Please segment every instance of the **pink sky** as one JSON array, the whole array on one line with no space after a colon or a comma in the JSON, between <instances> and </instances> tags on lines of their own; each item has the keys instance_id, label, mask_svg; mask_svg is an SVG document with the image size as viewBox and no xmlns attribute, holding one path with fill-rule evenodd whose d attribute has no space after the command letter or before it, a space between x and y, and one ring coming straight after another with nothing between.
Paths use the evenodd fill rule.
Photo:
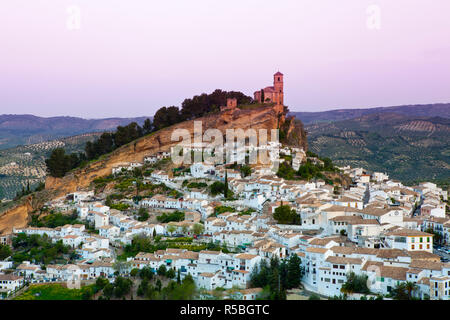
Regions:
<instances>
[{"instance_id":1,"label":"pink sky","mask_svg":"<svg viewBox=\"0 0 450 320\"><path fill-rule=\"evenodd\" d=\"M128 1L122 0L5 0L0 14L0 113L27 113L45 116L69 115L90 118L117 116L125 117L151 115L161 106L180 105L184 98L219 88L226 90L238 90L250 95L256 90L271 84L273 73L279 70L285 74L285 102L292 111L319 111L340 108L355 108L445 102L450 101L450 1L446 0L269 0L177 0L163 1L141 0ZM377 4L381 11L380 30L367 28L367 6ZM69 15L66 10L72 4L81 9L80 30L69 30L66 25Z\"/></svg>"}]
</instances>

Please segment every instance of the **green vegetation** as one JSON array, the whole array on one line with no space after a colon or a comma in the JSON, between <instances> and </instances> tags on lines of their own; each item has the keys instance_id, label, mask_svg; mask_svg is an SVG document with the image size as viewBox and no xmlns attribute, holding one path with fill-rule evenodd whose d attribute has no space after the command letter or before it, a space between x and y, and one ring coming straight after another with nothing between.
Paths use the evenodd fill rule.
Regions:
<instances>
[{"instance_id":1,"label":"green vegetation","mask_svg":"<svg viewBox=\"0 0 450 320\"><path fill-rule=\"evenodd\" d=\"M121 211L125 211L129 209L130 207L130 205L126 203L117 203L115 204L111 204L110 207L112 209L120 210Z\"/></svg>"},{"instance_id":2,"label":"green vegetation","mask_svg":"<svg viewBox=\"0 0 450 320\"><path fill-rule=\"evenodd\" d=\"M45 162L48 174L54 177L63 177L66 173L75 168L80 166L83 167L90 161L96 160L103 155L107 154L120 147L143 136L146 133L148 133L147 127L145 131L135 122L133 122L125 126L118 126L114 133L106 132L100 135L98 139L93 142L87 141L83 152L66 154L64 148L57 148L52 151L50 156Z\"/></svg>"},{"instance_id":3,"label":"green vegetation","mask_svg":"<svg viewBox=\"0 0 450 320\"><path fill-rule=\"evenodd\" d=\"M214 208L214 213L216 216L223 213L228 212L236 212L236 209L232 207L226 206L218 206Z\"/></svg>"},{"instance_id":4,"label":"green vegetation","mask_svg":"<svg viewBox=\"0 0 450 320\"><path fill-rule=\"evenodd\" d=\"M324 172L338 172L338 170L332 163L331 159L327 158L319 158L325 165L318 164L314 164L309 158L306 163L305 163L300 166L298 171L295 171L286 161L281 163L277 172L277 176L288 180L303 180L320 179L324 180L328 184L332 185L335 183L325 176Z\"/></svg>"},{"instance_id":5,"label":"green vegetation","mask_svg":"<svg viewBox=\"0 0 450 320\"><path fill-rule=\"evenodd\" d=\"M244 177L250 176L252 171L250 166L245 165L240 168L241 175Z\"/></svg>"},{"instance_id":6,"label":"green vegetation","mask_svg":"<svg viewBox=\"0 0 450 320\"><path fill-rule=\"evenodd\" d=\"M76 209L70 214L63 214L60 212L55 213L49 212L51 213L41 218L37 215L32 215L32 221L30 222L30 226L37 227L41 227L54 228L68 224L86 224L78 219L78 215Z\"/></svg>"},{"instance_id":7,"label":"green vegetation","mask_svg":"<svg viewBox=\"0 0 450 320\"><path fill-rule=\"evenodd\" d=\"M78 154L74 153L70 154L66 154L64 148L55 148L52 152L49 158L45 160L46 165L48 174L54 177L62 177L69 171L81 164L81 162L85 160L84 154L80 153Z\"/></svg>"},{"instance_id":8,"label":"green vegetation","mask_svg":"<svg viewBox=\"0 0 450 320\"><path fill-rule=\"evenodd\" d=\"M301 220L295 209L291 209L291 207L287 205L283 205L281 202L281 205L275 209L273 216L276 221L277 219L277 223L282 224L300 225L301 224Z\"/></svg>"},{"instance_id":9,"label":"green vegetation","mask_svg":"<svg viewBox=\"0 0 450 320\"><path fill-rule=\"evenodd\" d=\"M46 235L41 236L37 235L31 235L29 236L23 233L20 233L12 239L12 243L13 251L12 260L17 263L21 263L23 261L33 261L47 265L48 264L66 262L71 259L75 258L74 251L68 246L63 245L62 239L55 243L52 242L50 238Z\"/></svg>"},{"instance_id":10,"label":"green vegetation","mask_svg":"<svg viewBox=\"0 0 450 320\"><path fill-rule=\"evenodd\" d=\"M214 196L224 193L225 184L221 182L217 181L214 182L214 183L210 185L210 193Z\"/></svg>"},{"instance_id":11,"label":"green vegetation","mask_svg":"<svg viewBox=\"0 0 450 320\"><path fill-rule=\"evenodd\" d=\"M183 221L185 218L185 213L180 211L176 211L174 212L169 214L165 213L157 217L157 220L162 223L166 223L174 221L176 222Z\"/></svg>"},{"instance_id":12,"label":"green vegetation","mask_svg":"<svg viewBox=\"0 0 450 320\"><path fill-rule=\"evenodd\" d=\"M87 297L89 300L89 292L93 290L92 287L94 286L85 286L78 289L71 289L64 287L60 284L50 284L46 285L31 285L25 292L18 296L13 299L16 300L85 300Z\"/></svg>"},{"instance_id":13,"label":"green vegetation","mask_svg":"<svg viewBox=\"0 0 450 320\"><path fill-rule=\"evenodd\" d=\"M238 213L240 214L238 214L239 216L246 215L251 215L254 211L255 213L255 209L249 208L245 210Z\"/></svg>"},{"instance_id":14,"label":"green vegetation","mask_svg":"<svg viewBox=\"0 0 450 320\"><path fill-rule=\"evenodd\" d=\"M270 264L263 260L256 266L251 275L250 284L251 287L259 287L263 288L262 298L273 300L286 300L286 290L297 287L299 286L302 274L300 258L294 254L287 260L280 261L277 257L271 259Z\"/></svg>"},{"instance_id":15,"label":"green vegetation","mask_svg":"<svg viewBox=\"0 0 450 320\"><path fill-rule=\"evenodd\" d=\"M418 289L418 287L415 283L411 282L402 283L404 282L397 284L395 288L392 290L391 294L394 300L418 300L417 298L413 297L413 293Z\"/></svg>"},{"instance_id":16,"label":"green vegetation","mask_svg":"<svg viewBox=\"0 0 450 320\"><path fill-rule=\"evenodd\" d=\"M138 219L136 220L143 222L143 221L147 221L149 217L149 215L148 210L144 208L140 208L138 212Z\"/></svg>"},{"instance_id":17,"label":"green vegetation","mask_svg":"<svg viewBox=\"0 0 450 320\"><path fill-rule=\"evenodd\" d=\"M121 276L117 276L114 282L115 283L107 283L103 288L103 296L108 300L113 297L118 298L122 298L126 295L130 293L132 286L132 281L129 279L125 278Z\"/></svg>"},{"instance_id":18,"label":"green vegetation","mask_svg":"<svg viewBox=\"0 0 450 320\"><path fill-rule=\"evenodd\" d=\"M9 245L6 245L0 244L0 260L3 260L10 256L11 256L12 253L11 249Z\"/></svg>"},{"instance_id":19,"label":"green vegetation","mask_svg":"<svg viewBox=\"0 0 450 320\"><path fill-rule=\"evenodd\" d=\"M207 184L203 182L192 182L188 184L187 183L187 188L192 189L192 188L199 189L206 188L207 186Z\"/></svg>"},{"instance_id":20,"label":"green vegetation","mask_svg":"<svg viewBox=\"0 0 450 320\"><path fill-rule=\"evenodd\" d=\"M191 276L187 275L183 280L175 281L171 280L166 287L162 288L161 280L151 282L151 278L143 278L137 292L139 297L144 297L151 300L191 300L195 298L196 294L196 288L195 283ZM175 275L173 269L169 269L168 273L172 273L169 276ZM170 278L175 278L173 277L167 277Z\"/></svg>"}]
</instances>

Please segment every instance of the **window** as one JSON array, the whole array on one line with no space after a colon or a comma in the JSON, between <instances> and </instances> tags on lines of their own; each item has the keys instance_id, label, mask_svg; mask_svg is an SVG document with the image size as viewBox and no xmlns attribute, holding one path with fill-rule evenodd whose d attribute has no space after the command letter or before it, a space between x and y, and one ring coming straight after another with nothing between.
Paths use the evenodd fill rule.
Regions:
<instances>
[{"instance_id":1,"label":"window","mask_svg":"<svg viewBox=\"0 0 450 320\"><path fill-rule=\"evenodd\" d=\"M423 249L423 247L421 243L419 247L421 249Z\"/></svg>"},{"instance_id":2,"label":"window","mask_svg":"<svg viewBox=\"0 0 450 320\"><path fill-rule=\"evenodd\" d=\"M411 249L414 250L415 249L415 245L411 245Z\"/></svg>"},{"instance_id":3,"label":"window","mask_svg":"<svg viewBox=\"0 0 450 320\"><path fill-rule=\"evenodd\" d=\"M423 242L423 238L421 236L420 238L420 242L422 243Z\"/></svg>"}]
</instances>

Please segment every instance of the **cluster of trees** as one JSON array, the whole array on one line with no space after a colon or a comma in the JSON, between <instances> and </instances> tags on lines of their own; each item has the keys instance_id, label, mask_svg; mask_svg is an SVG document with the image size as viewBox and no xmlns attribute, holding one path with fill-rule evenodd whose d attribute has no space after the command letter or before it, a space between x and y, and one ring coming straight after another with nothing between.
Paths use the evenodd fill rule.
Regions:
<instances>
[{"instance_id":1,"label":"cluster of trees","mask_svg":"<svg viewBox=\"0 0 450 320\"><path fill-rule=\"evenodd\" d=\"M170 214L164 213L156 218L158 219L157 220L162 223L166 223L174 221L175 222L183 221L185 218L185 213L180 211L176 211Z\"/></svg>"},{"instance_id":2,"label":"cluster of trees","mask_svg":"<svg viewBox=\"0 0 450 320\"><path fill-rule=\"evenodd\" d=\"M218 89L210 94L203 94L195 96L191 99L185 99L182 104L181 109L175 106L160 108L154 115L153 122L147 118L141 128L135 121L125 126L118 126L115 132L105 132L95 141L86 143L84 153L79 153L65 154L65 150L61 148L54 149L49 158L45 160L48 174L54 177L62 177L68 172L76 167L85 165L88 161L93 160L145 135L183 121L193 119L218 110L220 106L226 105L226 98L236 98L239 104L247 104L252 102L252 98L240 92L230 91L229 92Z\"/></svg>"},{"instance_id":3,"label":"cluster of trees","mask_svg":"<svg viewBox=\"0 0 450 320\"><path fill-rule=\"evenodd\" d=\"M153 121L154 130L159 130L172 125L183 121L190 120L203 116L209 113L219 111L220 106L225 106L227 98L236 98L239 105L240 104L248 104L253 102L252 98L243 94L242 92L229 91L229 92L218 89L213 92L214 93L208 94L204 93L200 95L197 95L192 98L184 100L181 106L181 109L175 106L165 107L160 108L155 114Z\"/></svg>"},{"instance_id":4,"label":"cluster of trees","mask_svg":"<svg viewBox=\"0 0 450 320\"><path fill-rule=\"evenodd\" d=\"M45 160L46 165L48 174L54 177L63 177L66 173L74 168L78 167L82 162L86 160L86 155L83 153L78 153L66 154L64 148L55 148L52 152L49 158Z\"/></svg>"},{"instance_id":5,"label":"cluster of trees","mask_svg":"<svg viewBox=\"0 0 450 320\"><path fill-rule=\"evenodd\" d=\"M195 118L200 117L208 113L218 111L221 106L225 106L228 98L236 98L238 104L248 104L253 102L253 99L251 97L247 96L241 92L231 91L225 91L217 89L210 94L205 94L197 95L190 99L185 99L181 106L181 118L184 120L190 120Z\"/></svg>"},{"instance_id":6,"label":"cluster of trees","mask_svg":"<svg viewBox=\"0 0 450 320\"><path fill-rule=\"evenodd\" d=\"M353 272L350 272L347 276L346 282L342 285L341 290L342 292L347 294L352 293L356 293L369 294L370 292L369 288L367 286L367 279L368 279L367 275L357 275Z\"/></svg>"},{"instance_id":7,"label":"cluster of trees","mask_svg":"<svg viewBox=\"0 0 450 320\"><path fill-rule=\"evenodd\" d=\"M300 284L302 273L300 258L295 253L287 260L280 261L277 257L271 259L270 264L263 260L260 263L253 271L251 275L250 282L251 287L263 287L263 292L260 298L274 300L286 300L286 289L297 288Z\"/></svg>"},{"instance_id":8,"label":"cluster of trees","mask_svg":"<svg viewBox=\"0 0 450 320\"><path fill-rule=\"evenodd\" d=\"M236 212L236 209L232 207L226 206L216 206L214 210L214 215L218 215L227 212Z\"/></svg>"},{"instance_id":9,"label":"cluster of trees","mask_svg":"<svg viewBox=\"0 0 450 320\"><path fill-rule=\"evenodd\" d=\"M191 300L195 297L196 291L195 283L192 277L188 275L181 281L180 273L178 271L177 280L170 280L167 286L163 288L161 280L151 281L154 277L152 272L148 267L141 269L138 273L139 277L142 279L137 291L138 296L153 300ZM175 278L175 271L172 269L166 270L165 266L161 266L156 273L161 277L166 277L170 279Z\"/></svg>"},{"instance_id":10,"label":"cluster of trees","mask_svg":"<svg viewBox=\"0 0 450 320\"><path fill-rule=\"evenodd\" d=\"M103 295L98 299L101 300L105 299L108 300L113 297L118 298L123 298L131 292L132 286L133 284L131 280L121 276L117 276L114 282L110 284L109 280L102 277L97 278L95 286L98 290L103 290Z\"/></svg>"},{"instance_id":11,"label":"cluster of trees","mask_svg":"<svg viewBox=\"0 0 450 320\"><path fill-rule=\"evenodd\" d=\"M28 236L24 233L19 233L12 241L14 252L12 256L12 261L19 263L23 261L35 261L38 263L47 264L54 263L58 260L63 258L62 255L71 253L71 259L74 259L76 256L73 250L69 246L65 246L60 239L54 244L49 237L45 234L42 236L36 234Z\"/></svg>"},{"instance_id":12,"label":"cluster of trees","mask_svg":"<svg viewBox=\"0 0 450 320\"><path fill-rule=\"evenodd\" d=\"M277 219L277 223L282 224L300 225L301 223L301 219L298 213L288 205L283 205L281 202L281 205L275 209L273 216L276 221Z\"/></svg>"},{"instance_id":13,"label":"cluster of trees","mask_svg":"<svg viewBox=\"0 0 450 320\"><path fill-rule=\"evenodd\" d=\"M12 252L10 247L7 245L0 244L0 260L3 260L10 256L11 256Z\"/></svg>"}]
</instances>

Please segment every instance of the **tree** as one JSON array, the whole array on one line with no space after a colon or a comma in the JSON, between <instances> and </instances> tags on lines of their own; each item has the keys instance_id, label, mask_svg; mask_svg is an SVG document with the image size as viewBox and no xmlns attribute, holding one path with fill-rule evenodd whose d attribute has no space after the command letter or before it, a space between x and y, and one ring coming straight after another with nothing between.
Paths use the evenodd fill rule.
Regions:
<instances>
[{"instance_id":1,"label":"tree","mask_svg":"<svg viewBox=\"0 0 450 320\"><path fill-rule=\"evenodd\" d=\"M96 280L96 281L95 285L98 290L100 290L104 289L107 284L109 284L109 280L103 277L98 277Z\"/></svg>"},{"instance_id":2,"label":"tree","mask_svg":"<svg viewBox=\"0 0 450 320\"><path fill-rule=\"evenodd\" d=\"M132 281L123 277L119 276L120 277L117 277L114 283L114 293L115 297L120 298L127 294L131 291L132 283Z\"/></svg>"},{"instance_id":3,"label":"tree","mask_svg":"<svg viewBox=\"0 0 450 320\"><path fill-rule=\"evenodd\" d=\"M114 285L110 283L108 283L105 287L104 286L103 293L108 299L111 298L114 292Z\"/></svg>"},{"instance_id":4,"label":"tree","mask_svg":"<svg viewBox=\"0 0 450 320\"><path fill-rule=\"evenodd\" d=\"M144 280L151 280L153 277L153 273L150 267L145 267L141 269L140 269L139 273L139 277Z\"/></svg>"},{"instance_id":5,"label":"tree","mask_svg":"<svg viewBox=\"0 0 450 320\"><path fill-rule=\"evenodd\" d=\"M180 284L181 282L181 271L182 270L178 269L177 274L177 283Z\"/></svg>"},{"instance_id":6,"label":"tree","mask_svg":"<svg viewBox=\"0 0 450 320\"><path fill-rule=\"evenodd\" d=\"M69 155L65 154L65 150L62 148L55 148L52 152L49 158L45 160L47 171L51 176L60 178L64 176L68 172L79 164L79 159L77 155L73 154Z\"/></svg>"},{"instance_id":7,"label":"tree","mask_svg":"<svg viewBox=\"0 0 450 320\"><path fill-rule=\"evenodd\" d=\"M301 273L301 261L297 254L292 254L288 262L288 277L287 281L288 285L288 288L295 288L299 286L300 285Z\"/></svg>"},{"instance_id":8,"label":"tree","mask_svg":"<svg viewBox=\"0 0 450 320\"><path fill-rule=\"evenodd\" d=\"M157 274L160 276L166 276L167 269L165 265L161 265L157 271Z\"/></svg>"},{"instance_id":9,"label":"tree","mask_svg":"<svg viewBox=\"0 0 450 320\"><path fill-rule=\"evenodd\" d=\"M176 275L174 270L175 269L171 268L166 272L166 277L170 279L176 278L175 277Z\"/></svg>"},{"instance_id":10,"label":"tree","mask_svg":"<svg viewBox=\"0 0 450 320\"><path fill-rule=\"evenodd\" d=\"M149 217L149 215L148 210L144 208L140 208L138 212L138 218L137 220L142 222L143 221L147 221Z\"/></svg>"},{"instance_id":11,"label":"tree","mask_svg":"<svg viewBox=\"0 0 450 320\"><path fill-rule=\"evenodd\" d=\"M405 288L408 294L408 299L411 300L413 296L413 294L418 288L418 286L413 282L409 282L409 281L405 283Z\"/></svg>"},{"instance_id":12,"label":"tree","mask_svg":"<svg viewBox=\"0 0 450 320\"><path fill-rule=\"evenodd\" d=\"M171 224L170 223L167 227L167 231L170 235L171 234L176 231L177 228L175 228L177 227Z\"/></svg>"},{"instance_id":13,"label":"tree","mask_svg":"<svg viewBox=\"0 0 450 320\"><path fill-rule=\"evenodd\" d=\"M202 224L198 223L197 223L195 224L194 224L193 228L193 232L195 235L199 235L203 233L204 229L204 226Z\"/></svg>"},{"instance_id":14,"label":"tree","mask_svg":"<svg viewBox=\"0 0 450 320\"><path fill-rule=\"evenodd\" d=\"M130 275L133 277L136 277L138 275L139 271L139 269L135 268L134 268L130 271Z\"/></svg>"}]
</instances>

